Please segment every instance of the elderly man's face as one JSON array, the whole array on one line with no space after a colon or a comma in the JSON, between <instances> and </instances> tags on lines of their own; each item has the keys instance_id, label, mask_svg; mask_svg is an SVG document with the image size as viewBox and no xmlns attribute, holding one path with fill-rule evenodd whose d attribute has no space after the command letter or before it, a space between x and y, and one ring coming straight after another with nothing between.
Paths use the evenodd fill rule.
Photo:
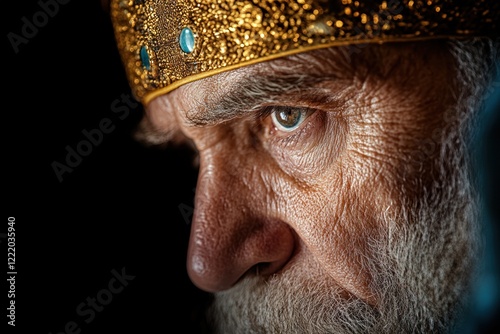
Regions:
<instances>
[{"instance_id":1,"label":"elderly man's face","mask_svg":"<svg viewBox=\"0 0 500 334\"><path fill-rule=\"evenodd\" d=\"M199 154L199 174L188 256L188 273L194 284L204 290L217 293L209 316L213 327L223 333L329 333L418 328L425 330L443 329L465 288L473 249L471 226L474 216L472 192L467 177L465 146L461 133L464 128L463 113L456 99L456 75L452 58L441 42L336 48L311 52L246 67L187 84L153 101L147 109L147 126L171 141L184 140L193 144Z\"/></svg>"}]
</instances>

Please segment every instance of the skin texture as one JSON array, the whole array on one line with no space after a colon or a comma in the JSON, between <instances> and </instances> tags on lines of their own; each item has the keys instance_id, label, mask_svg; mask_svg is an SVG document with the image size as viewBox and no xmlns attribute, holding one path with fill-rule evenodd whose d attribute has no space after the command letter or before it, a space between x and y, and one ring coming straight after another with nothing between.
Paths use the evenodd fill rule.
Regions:
<instances>
[{"instance_id":1,"label":"skin texture","mask_svg":"<svg viewBox=\"0 0 500 334\"><path fill-rule=\"evenodd\" d=\"M334 290L339 299L360 301L368 308L380 306L382 297L375 275L380 255L374 252L373 244L387 241L390 229L418 223L401 218L405 208L419 208L434 188L446 185L454 167L443 160L443 143L448 136L450 120L456 117L450 110L455 110L457 89L454 65L443 42L422 42L325 49L259 64L189 83L150 103L137 138L154 143L187 143L198 152L199 173L187 262L188 273L194 284L205 291L217 293L237 288L245 280L259 279L270 282L286 275L300 276L302 281L325 282L325 289ZM270 115L284 107L301 108L308 117L292 132L280 131Z\"/></svg>"}]
</instances>

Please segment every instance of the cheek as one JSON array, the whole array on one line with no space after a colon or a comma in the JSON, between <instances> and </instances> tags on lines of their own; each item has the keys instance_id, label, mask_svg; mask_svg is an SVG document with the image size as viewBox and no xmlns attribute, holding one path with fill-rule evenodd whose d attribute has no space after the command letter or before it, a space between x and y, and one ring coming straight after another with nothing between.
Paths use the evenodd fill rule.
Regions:
<instances>
[{"instance_id":1,"label":"cheek","mask_svg":"<svg viewBox=\"0 0 500 334\"><path fill-rule=\"evenodd\" d=\"M299 133L285 138L274 138L266 143L266 148L281 170L294 179L301 183L305 183L312 186L320 186L325 183L329 183L333 176L338 165L338 160L345 146L348 129L346 121L342 118L333 116L331 112L317 112L310 116L303 128L299 130Z\"/></svg>"},{"instance_id":2,"label":"cheek","mask_svg":"<svg viewBox=\"0 0 500 334\"><path fill-rule=\"evenodd\" d=\"M331 277L344 288L359 297L369 300L370 293L369 289L370 273L365 269L370 267L370 262L372 258L368 244L369 240L377 239L382 222L377 220L376 207L369 201L365 200L364 194L352 188L350 179L346 177L333 179L329 183L317 188L292 187L285 200L286 216L284 220L290 224L297 234L301 244L306 253L300 265L305 265L309 262L319 264L325 274Z\"/></svg>"}]
</instances>

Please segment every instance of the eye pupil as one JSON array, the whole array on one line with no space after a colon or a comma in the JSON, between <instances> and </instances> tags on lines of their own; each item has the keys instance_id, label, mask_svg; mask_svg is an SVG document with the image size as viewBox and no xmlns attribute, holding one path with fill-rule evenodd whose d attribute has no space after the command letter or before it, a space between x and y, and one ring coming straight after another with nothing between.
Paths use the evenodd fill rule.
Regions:
<instances>
[{"instance_id":1,"label":"eye pupil","mask_svg":"<svg viewBox=\"0 0 500 334\"><path fill-rule=\"evenodd\" d=\"M287 128L291 128L297 125L299 122L301 118L301 112L300 110L289 108L291 109L282 110L278 113L277 118L276 116L278 122L284 127Z\"/></svg>"}]
</instances>

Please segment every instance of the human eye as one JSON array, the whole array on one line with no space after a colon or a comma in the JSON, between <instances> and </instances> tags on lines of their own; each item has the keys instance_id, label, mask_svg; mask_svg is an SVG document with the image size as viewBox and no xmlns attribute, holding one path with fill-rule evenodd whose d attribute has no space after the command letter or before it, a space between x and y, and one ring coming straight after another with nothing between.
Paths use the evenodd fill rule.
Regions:
<instances>
[{"instance_id":1,"label":"human eye","mask_svg":"<svg viewBox=\"0 0 500 334\"><path fill-rule=\"evenodd\" d=\"M315 110L309 108L301 107L279 106L274 106L270 107L267 107L263 113L271 119L271 127L270 132L279 132L276 134L286 135L296 131L302 127L306 122L307 118L313 114Z\"/></svg>"},{"instance_id":2,"label":"human eye","mask_svg":"<svg viewBox=\"0 0 500 334\"><path fill-rule=\"evenodd\" d=\"M276 152L277 148L289 150L298 150L305 149L318 143L321 139L324 133L327 123L327 113L322 110L304 106L296 106L276 105L274 106L266 106L260 110L254 122L250 123L254 128L253 133L266 148Z\"/></svg>"}]
</instances>

